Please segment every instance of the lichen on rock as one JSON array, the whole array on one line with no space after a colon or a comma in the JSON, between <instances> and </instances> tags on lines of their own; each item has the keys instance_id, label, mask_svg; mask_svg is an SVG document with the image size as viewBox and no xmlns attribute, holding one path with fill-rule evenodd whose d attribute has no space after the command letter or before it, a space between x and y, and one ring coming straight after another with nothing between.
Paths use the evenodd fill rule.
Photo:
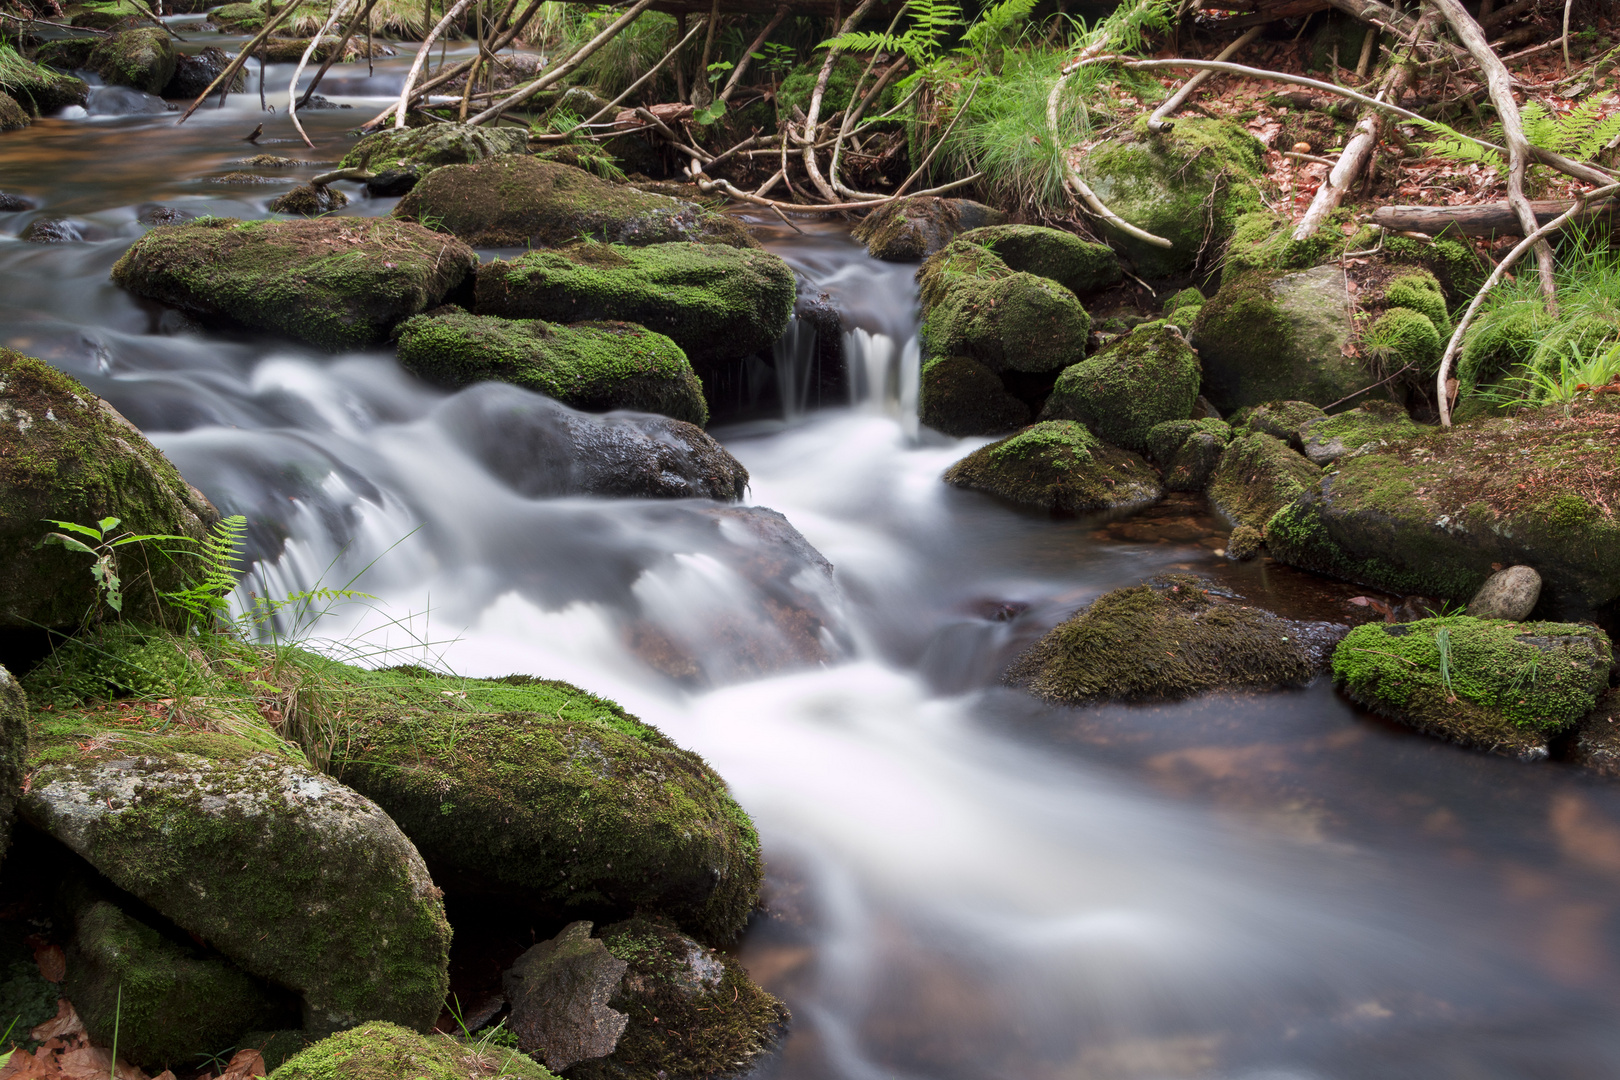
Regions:
<instances>
[{"instance_id":1,"label":"lichen on rock","mask_svg":"<svg viewBox=\"0 0 1620 1080\"><path fill-rule=\"evenodd\" d=\"M1198 357L1180 335L1164 326L1138 328L1062 371L1041 413L1041 418L1080 420L1105 441L1132 451L1146 451L1149 430L1162 423L1187 419L1198 396L1201 374Z\"/></svg>"},{"instance_id":2,"label":"lichen on rock","mask_svg":"<svg viewBox=\"0 0 1620 1080\"><path fill-rule=\"evenodd\" d=\"M942 477L949 484L994 495L1014 503L1062 514L1135 506L1158 501L1163 491L1153 470L1136 454L1103 444L1078 421L1060 420L1037 423L1001 441L982 447L951 466Z\"/></svg>"}]
</instances>

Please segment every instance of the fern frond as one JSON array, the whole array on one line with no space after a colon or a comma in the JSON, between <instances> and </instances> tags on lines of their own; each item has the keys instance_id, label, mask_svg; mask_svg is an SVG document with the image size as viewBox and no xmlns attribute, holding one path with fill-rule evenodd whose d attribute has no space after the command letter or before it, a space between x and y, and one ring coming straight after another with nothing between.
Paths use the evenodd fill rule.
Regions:
<instances>
[{"instance_id":1,"label":"fern frond","mask_svg":"<svg viewBox=\"0 0 1620 1080\"><path fill-rule=\"evenodd\" d=\"M247 519L241 515L234 515L219 521L195 547L194 554L199 565L194 577L185 588L162 594L164 600L196 620L212 622L228 608L228 595L235 589L242 571L239 565L245 546Z\"/></svg>"}]
</instances>

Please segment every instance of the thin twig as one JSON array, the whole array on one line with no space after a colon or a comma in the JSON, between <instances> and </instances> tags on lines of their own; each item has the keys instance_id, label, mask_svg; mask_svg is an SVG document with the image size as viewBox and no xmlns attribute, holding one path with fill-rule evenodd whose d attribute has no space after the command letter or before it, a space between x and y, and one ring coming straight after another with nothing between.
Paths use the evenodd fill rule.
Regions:
<instances>
[{"instance_id":1,"label":"thin twig","mask_svg":"<svg viewBox=\"0 0 1620 1080\"><path fill-rule=\"evenodd\" d=\"M1193 91L1212 76L1212 72L1206 70L1195 73L1189 80L1151 114L1147 122L1148 129L1157 133L1170 133L1174 123L1168 118L1178 111ZM1226 61L1261 34L1266 27L1262 24L1253 27L1229 45L1216 56L1217 61Z\"/></svg>"},{"instance_id":2,"label":"thin twig","mask_svg":"<svg viewBox=\"0 0 1620 1080\"><path fill-rule=\"evenodd\" d=\"M521 103L570 74L592 55L640 16L655 0L638 0L633 6L595 37L583 45L546 75L542 76L470 119L468 123L478 125L491 121L510 108Z\"/></svg>"},{"instance_id":3,"label":"thin twig","mask_svg":"<svg viewBox=\"0 0 1620 1080\"><path fill-rule=\"evenodd\" d=\"M463 11L472 0L458 0L429 32L420 46L406 79L395 110L394 129L403 130L406 125L405 117L409 102L412 96L412 88L430 53L432 46L457 15Z\"/></svg>"},{"instance_id":4,"label":"thin twig","mask_svg":"<svg viewBox=\"0 0 1620 1080\"><path fill-rule=\"evenodd\" d=\"M710 178L698 180L699 190L706 194L717 191L742 201L762 206L779 208L797 213L819 213L871 209L894 202L899 196L892 196L872 200L827 204L796 204L767 199L738 189L727 180ZM981 172L919 193L913 197L933 196L963 187L981 178Z\"/></svg>"},{"instance_id":5,"label":"thin twig","mask_svg":"<svg viewBox=\"0 0 1620 1080\"><path fill-rule=\"evenodd\" d=\"M685 37L679 40L658 62L614 99L590 117L571 129L569 133L594 124L608 115L620 104L647 82L687 44L700 30L702 26L694 26Z\"/></svg>"},{"instance_id":6,"label":"thin twig","mask_svg":"<svg viewBox=\"0 0 1620 1080\"><path fill-rule=\"evenodd\" d=\"M759 50L771 33L777 28L790 12L788 4L778 7L772 19L742 54L726 84L717 99L728 102L750 64L753 54Z\"/></svg>"},{"instance_id":7,"label":"thin twig","mask_svg":"<svg viewBox=\"0 0 1620 1080\"><path fill-rule=\"evenodd\" d=\"M288 96L288 114L296 130L308 147L313 148L314 144L305 131L297 116L297 83L316 48L346 8L349 0L340 0L334 5L326 22L311 40L302 55L289 83Z\"/></svg>"}]
</instances>

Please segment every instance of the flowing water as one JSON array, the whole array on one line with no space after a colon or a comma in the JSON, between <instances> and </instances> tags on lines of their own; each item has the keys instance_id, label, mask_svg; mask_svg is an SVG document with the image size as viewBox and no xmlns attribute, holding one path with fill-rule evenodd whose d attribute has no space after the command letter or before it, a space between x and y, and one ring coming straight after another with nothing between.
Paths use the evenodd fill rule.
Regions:
<instances>
[{"instance_id":1,"label":"flowing water","mask_svg":"<svg viewBox=\"0 0 1620 1080\"><path fill-rule=\"evenodd\" d=\"M806 391L807 339L784 341L776 364L781 414L715 432L753 474L749 503L781 511L837 568L831 585L807 562L778 573L823 613L819 663L779 667L768 644L783 633L759 539L696 502L546 497L525 481L527 433L558 415L543 398L493 384L447 395L406 377L385 352L327 355L257 335L205 332L112 286L107 272L155 207L254 217L284 188L219 185L232 160L261 150L330 163L401 79L408 58L338 69L322 91L355 108L303 114L316 148L302 148L282 115L262 116L251 92L178 126L153 98L100 88L87 111L0 136L0 188L35 198L39 210L0 217L0 343L48 358L124 411L222 510L251 517L256 592L358 582L379 604L341 609L315 628L339 648L441 662L466 675L529 672L567 679L619 700L716 765L761 827L770 866L769 905L738 948L754 976L790 1003L795 1025L766 1075L835 1080L918 1078L1611 1078L1620 1074L1619 800L1611 789L1559 765L1524 766L1417 738L1356 713L1327 687L1144 707L1050 709L997 686L998 672L1018 650L1090 597L1170 568L1191 569L1284 614L1341 619L1349 591L1263 564L1233 567L1217 555L1223 532L1194 501L1172 501L1131 518L1048 521L942 485L941 470L976 444L917 431L912 269L875 263L832 225L798 235L760 223L761 237L845 315L848 404ZM44 246L14 239L36 216L68 217L83 240ZM644 648L649 633L683 658L674 669ZM392 202L357 197L346 213L384 214ZM240 140L262 119L267 132L257 149ZM291 70L271 66L274 102Z\"/></svg>"}]
</instances>

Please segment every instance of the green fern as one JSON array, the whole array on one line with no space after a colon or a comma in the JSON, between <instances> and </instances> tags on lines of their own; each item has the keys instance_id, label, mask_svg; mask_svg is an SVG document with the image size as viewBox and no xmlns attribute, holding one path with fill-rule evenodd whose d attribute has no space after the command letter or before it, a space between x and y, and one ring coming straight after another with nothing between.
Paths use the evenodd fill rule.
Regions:
<instances>
[{"instance_id":1,"label":"green fern","mask_svg":"<svg viewBox=\"0 0 1620 1080\"><path fill-rule=\"evenodd\" d=\"M1180 7L1176 0L1136 0L1118 7L1105 19L1082 35L1084 45L1095 41L1105 41L1109 51L1124 53L1140 52L1146 43L1146 36L1149 32L1168 33L1172 13ZM1077 26L1084 31L1085 25L1082 20L1075 19Z\"/></svg>"},{"instance_id":2,"label":"green fern","mask_svg":"<svg viewBox=\"0 0 1620 1080\"><path fill-rule=\"evenodd\" d=\"M943 51L943 44L956 27L963 25L962 10L949 0L908 0L906 7L909 23L907 29L900 35L861 31L842 34L821 43L818 48L836 48L855 53L887 52L904 54L916 68L921 68L938 59Z\"/></svg>"},{"instance_id":3,"label":"green fern","mask_svg":"<svg viewBox=\"0 0 1620 1080\"><path fill-rule=\"evenodd\" d=\"M216 523L207 535L196 545L195 554L199 567L197 575L185 588L161 594L165 601L186 613L192 620L213 626L229 608L228 596L236 588L242 569L238 564L244 551L247 520L243 515L233 515Z\"/></svg>"},{"instance_id":4,"label":"green fern","mask_svg":"<svg viewBox=\"0 0 1620 1080\"><path fill-rule=\"evenodd\" d=\"M1566 114L1556 114L1537 102L1527 103L1520 112L1525 137L1532 146L1558 153L1578 161L1589 161L1620 134L1620 110L1603 115L1610 99L1590 98ZM1501 155L1476 143L1442 122L1432 121L1425 124L1438 138L1422 144L1428 155L1462 163L1482 163L1502 171L1506 167ZM1499 142L1504 138L1501 123L1491 126L1487 138Z\"/></svg>"},{"instance_id":5,"label":"green fern","mask_svg":"<svg viewBox=\"0 0 1620 1080\"><path fill-rule=\"evenodd\" d=\"M1004 44L1009 31L1025 23L1039 0L1003 0L984 9L980 16L963 35L964 44L959 51L983 57L994 49Z\"/></svg>"}]
</instances>

